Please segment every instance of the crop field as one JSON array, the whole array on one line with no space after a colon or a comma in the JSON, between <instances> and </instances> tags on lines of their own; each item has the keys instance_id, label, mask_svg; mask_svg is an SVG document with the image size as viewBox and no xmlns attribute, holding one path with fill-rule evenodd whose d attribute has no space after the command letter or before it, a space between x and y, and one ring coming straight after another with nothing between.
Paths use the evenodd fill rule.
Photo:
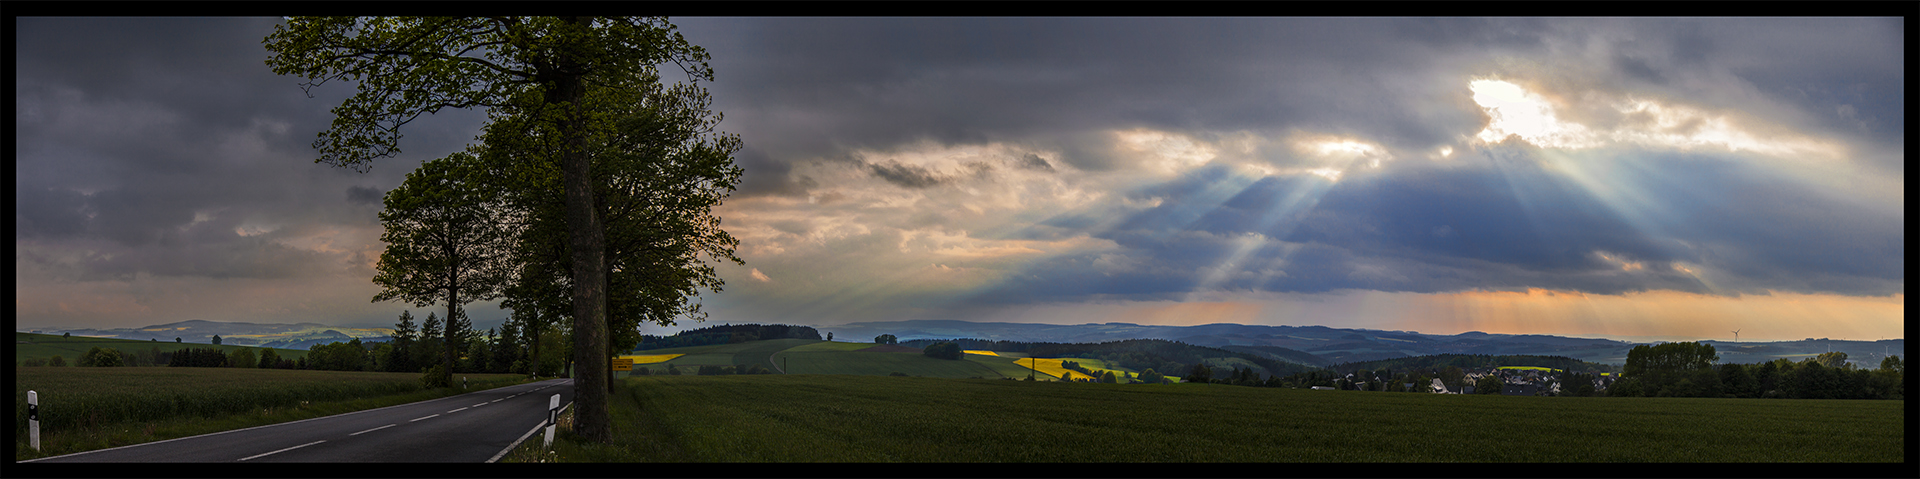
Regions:
<instances>
[{"instance_id":1,"label":"crop field","mask_svg":"<svg viewBox=\"0 0 1920 479\"><path fill-rule=\"evenodd\" d=\"M1024 367L1030 367L1034 370L1046 375L1056 378L1066 377L1070 374L1075 380L1082 380L1090 378L1086 373L1064 369L1063 361L1073 361L1079 363L1083 368L1098 374L1103 374L1108 371L1112 371L1117 375L1125 375L1121 373L1132 373L1137 376L1137 372L1109 366L1104 361L1095 359L1064 358L1025 358L1016 360L1015 364Z\"/></svg>"},{"instance_id":2,"label":"crop field","mask_svg":"<svg viewBox=\"0 0 1920 479\"><path fill-rule=\"evenodd\" d=\"M106 338L76 337L16 332L16 350L15 365L28 358L45 360L58 355L70 366L74 365L85 352L94 347L111 348L127 354L149 351L153 347L165 352L190 348L217 349L230 353L242 349L252 350L256 355L267 348L240 346L129 340ZM295 360L305 357L307 350L284 349L273 349L281 358Z\"/></svg>"},{"instance_id":3,"label":"crop field","mask_svg":"<svg viewBox=\"0 0 1920 479\"><path fill-rule=\"evenodd\" d=\"M581 445L564 434L550 454L531 442L508 459L596 462L1701 462L1878 462L1897 467L1905 458L1904 410L1901 401L1787 400L1660 398L1586 398L1419 394L1255 388L1218 385L1134 385L868 376L758 376L646 376L624 380L613 397L614 441L611 446ZM1849 472L1869 471L1873 465L1853 465Z\"/></svg>"},{"instance_id":4,"label":"crop field","mask_svg":"<svg viewBox=\"0 0 1920 479\"><path fill-rule=\"evenodd\" d=\"M653 354L649 355L622 355L616 357L622 359L632 359L635 365L645 364L660 363L668 361L678 357L683 356L683 354Z\"/></svg>"},{"instance_id":5,"label":"crop field","mask_svg":"<svg viewBox=\"0 0 1920 479\"><path fill-rule=\"evenodd\" d=\"M1557 369L1542 367L1524 366L1503 366L1496 368L1499 369L1518 370L1549 371L1559 371Z\"/></svg>"},{"instance_id":6,"label":"crop field","mask_svg":"<svg viewBox=\"0 0 1920 479\"><path fill-rule=\"evenodd\" d=\"M38 392L43 435L51 442L60 434L106 428L127 428L140 423L201 419L250 414L263 416L329 402L353 401L425 392L417 373L359 372L226 368L119 367L98 368L17 367L15 373L16 443L25 445L28 438L27 391ZM455 374L470 379L475 390L526 380L525 376L516 374ZM347 411L315 410L310 417ZM68 444L62 447L81 447L67 452L99 448Z\"/></svg>"}]
</instances>

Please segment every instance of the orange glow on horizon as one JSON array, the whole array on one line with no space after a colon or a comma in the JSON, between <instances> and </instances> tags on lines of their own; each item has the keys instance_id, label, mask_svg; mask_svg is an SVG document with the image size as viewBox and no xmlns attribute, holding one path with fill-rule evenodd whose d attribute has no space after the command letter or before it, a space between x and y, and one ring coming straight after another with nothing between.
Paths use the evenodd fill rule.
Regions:
<instances>
[{"instance_id":1,"label":"orange glow on horizon","mask_svg":"<svg viewBox=\"0 0 1920 479\"><path fill-rule=\"evenodd\" d=\"M1568 336L1679 336L1710 338L1729 336L1728 330L1747 328L1742 333L1755 340L1786 340L1816 337L1874 339L1900 336L1904 331L1904 294L1887 297L1861 297L1783 292L1727 297L1672 291L1654 291L1609 295L1531 288L1526 291L1478 291L1421 295L1427 314L1411 309L1394 321L1402 327L1437 334L1477 331L1500 334L1544 334ZM1748 335L1745 331L1766 331Z\"/></svg>"}]
</instances>

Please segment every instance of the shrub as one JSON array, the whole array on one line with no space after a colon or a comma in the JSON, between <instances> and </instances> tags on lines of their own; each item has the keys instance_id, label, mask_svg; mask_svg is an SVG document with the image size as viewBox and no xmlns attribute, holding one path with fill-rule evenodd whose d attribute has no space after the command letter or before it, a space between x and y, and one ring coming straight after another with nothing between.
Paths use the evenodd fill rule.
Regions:
<instances>
[{"instance_id":1,"label":"shrub","mask_svg":"<svg viewBox=\"0 0 1920 479\"><path fill-rule=\"evenodd\" d=\"M80 357L78 365L84 367L116 367L124 365L124 359L119 351L111 348L92 347Z\"/></svg>"},{"instance_id":2,"label":"shrub","mask_svg":"<svg viewBox=\"0 0 1920 479\"><path fill-rule=\"evenodd\" d=\"M941 342L927 346L923 351L923 355L934 358L952 360L957 360L961 359L963 353L960 347L957 343L949 342Z\"/></svg>"},{"instance_id":3,"label":"shrub","mask_svg":"<svg viewBox=\"0 0 1920 479\"><path fill-rule=\"evenodd\" d=\"M451 372L447 370L443 364L436 364L426 370L421 379L423 385L429 388L449 387L451 382Z\"/></svg>"},{"instance_id":4,"label":"shrub","mask_svg":"<svg viewBox=\"0 0 1920 479\"><path fill-rule=\"evenodd\" d=\"M48 366L57 367L63 367L67 366L66 362L63 357L56 355L51 357L48 363Z\"/></svg>"},{"instance_id":5,"label":"shrub","mask_svg":"<svg viewBox=\"0 0 1920 479\"><path fill-rule=\"evenodd\" d=\"M241 349L235 351L229 355L229 366L237 368L252 368L258 366L258 361L252 351L248 349Z\"/></svg>"},{"instance_id":6,"label":"shrub","mask_svg":"<svg viewBox=\"0 0 1920 479\"><path fill-rule=\"evenodd\" d=\"M263 349L257 364L257 368L265 369L279 367L281 360L278 354L273 349Z\"/></svg>"}]
</instances>

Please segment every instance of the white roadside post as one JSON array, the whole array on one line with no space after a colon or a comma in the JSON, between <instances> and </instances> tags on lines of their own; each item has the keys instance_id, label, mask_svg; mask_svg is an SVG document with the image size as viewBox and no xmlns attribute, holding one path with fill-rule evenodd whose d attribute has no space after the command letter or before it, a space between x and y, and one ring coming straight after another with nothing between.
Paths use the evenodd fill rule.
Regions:
<instances>
[{"instance_id":1,"label":"white roadside post","mask_svg":"<svg viewBox=\"0 0 1920 479\"><path fill-rule=\"evenodd\" d=\"M560 395L556 394L550 397L550 412L549 421L545 433L545 446L551 448L557 425L557 419Z\"/></svg>"},{"instance_id":2,"label":"white roadside post","mask_svg":"<svg viewBox=\"0 0 1920 479\"><path fill-rule=\"evenodd\" d=\"M41 449L40 440L40 422L38 416L38 399L37 392L30 390L28 394L30 433L30 444L36 451Z\"/></svg>"}]
</instances>

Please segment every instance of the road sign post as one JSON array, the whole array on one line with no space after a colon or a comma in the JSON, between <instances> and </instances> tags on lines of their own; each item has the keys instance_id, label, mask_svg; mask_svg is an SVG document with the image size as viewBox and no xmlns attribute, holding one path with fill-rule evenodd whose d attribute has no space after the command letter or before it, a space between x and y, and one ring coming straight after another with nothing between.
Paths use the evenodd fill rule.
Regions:
<instances>
[{"instance_id":1,"label":"road sign post","mask_svg":"<svg viewBox=\"0 0 1920 479\"><path fill-rule=\"evenodd\" d=\"M555 433L555 429L557 425L557 417L559 409L559 403L560 395L556 394L550 397L550 414L548 424L545 433L545 447L551 448Z\"/></svg>"},{"instance_id":2,"label":"road sign post","mask_svg":"<svg viewBox=\"0 0 1920 479\"><path fill-rule=\"evenodd\" d=\"M31 447L37 451L41 449L40 432L40 423L38 415L38 407L39 403L37 393L38 392L30 390L28 393L29 412L28 417L30 425L30 441Z\"/></svg>"}]
</instances>

